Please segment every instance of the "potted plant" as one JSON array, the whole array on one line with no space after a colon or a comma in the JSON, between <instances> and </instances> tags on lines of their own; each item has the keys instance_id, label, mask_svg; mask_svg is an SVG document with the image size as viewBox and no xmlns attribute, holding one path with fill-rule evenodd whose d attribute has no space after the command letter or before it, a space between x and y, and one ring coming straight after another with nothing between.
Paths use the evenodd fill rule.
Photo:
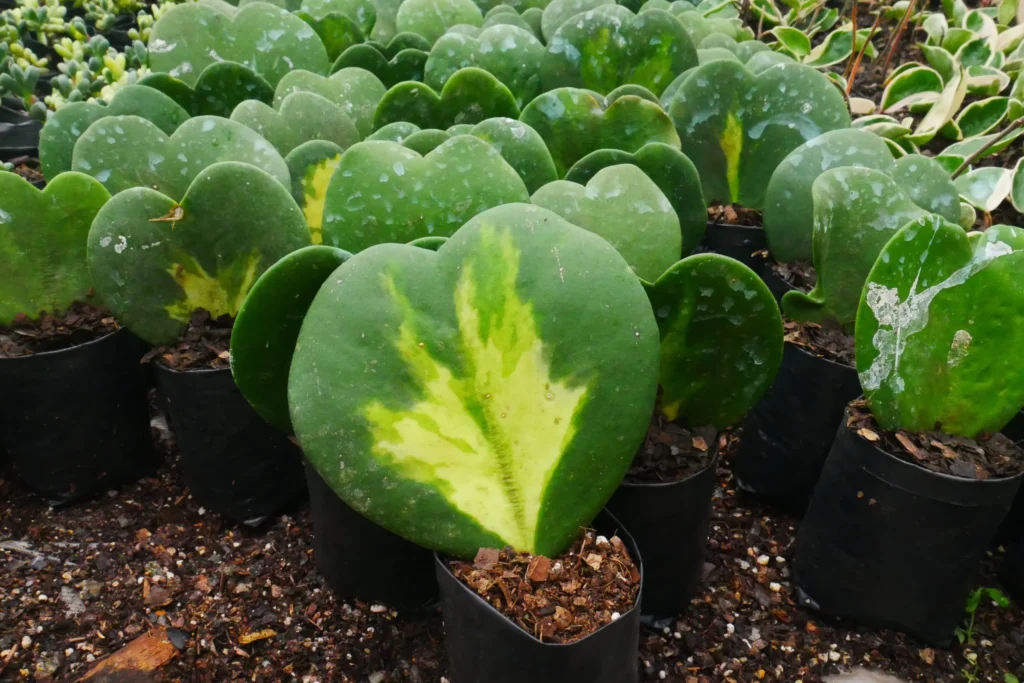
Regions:
<instances>
[{"instance_id":1,"label":"potted plant","mask_svg":"<svg viewBox=\"0 0 1024 683\"><path fill-rule=\"evenodd\" d=\"M256 523L301 495L303 488L300 456L288 439L265 423L239 394L227 366L231 323L250 288L263 271L285 254L312 243L308 227L287 186L267 172L247 163L227 161L212 164L198 173L178 200L150 187L130 187L116 194L98 213L88 234L88 263L99 296L125 326L155 347L147 356L155 360L158 385L167 402L171 422L177 434L185 477L193 496L205 506L237 521ZM92 126L115 125L116 119L103 119ZM169 177L167 184L181 181ZM84 139L76 147L76 157Z\"/></svg>"},{"instance_id":2,"label":"potted plant","mask_svg":"<svg viewBox=\"0 0 1024 683\"><path fill-rule=\"evenodd\" d=\"M19 477L36 493L54 505L95 495L155 470L156 458L151 446L145 375L139 365L142 346L92 295L93 283L87 267L85 241L92 219L110 197L98 181L78 173L60 174L42 192L14 173L0 171L0 267L4 274L0 296L0 388L8 405L0 413L0 442Z\"/></svg>"},{"instance_id":3,"label":"potted plant","mask_svg":"<svg viewBox=\"0 0 1024 683\"><path fill-rule=\"evenodd\" d=\"M1024 231L1003 224L969 236L958 226L932 214L909 222L889 240L868 275L856 316L857 370L866 399L850 403L799 531L794 569L802 604L830 616L896 628L928 642L948 643L960 618L970 580L1019 488L1024 455L1018 445L996 433L1016 415L1024 398L1024 375L1015 358L1004 352L1021 341L1024 329L1012 312L1024 305Z\"/></svg>"}]
</instances>

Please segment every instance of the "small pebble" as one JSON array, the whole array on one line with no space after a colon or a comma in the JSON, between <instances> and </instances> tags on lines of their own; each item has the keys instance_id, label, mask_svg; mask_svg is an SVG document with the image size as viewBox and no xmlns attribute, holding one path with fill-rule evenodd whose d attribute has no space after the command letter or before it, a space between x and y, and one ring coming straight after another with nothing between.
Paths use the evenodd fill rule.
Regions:
<instances>
[{"instance_id":1,"label":"small pebble","mask_svg":"<svg viewBox=\"0 0 1024 683\"><path fill-rule=\"evenodd\" d=\"M769 585L770 590L774 592L778 592L781 590L781 586L779 583L775 582L771 582Z\"/></svg>"}]
</instances>

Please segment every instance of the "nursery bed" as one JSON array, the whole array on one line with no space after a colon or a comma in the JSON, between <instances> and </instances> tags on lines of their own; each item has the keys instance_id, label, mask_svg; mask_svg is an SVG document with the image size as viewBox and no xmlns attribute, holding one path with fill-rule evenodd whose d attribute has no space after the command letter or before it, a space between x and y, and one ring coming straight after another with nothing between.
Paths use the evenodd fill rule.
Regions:
<instances>
[{"instance_id":1,"label":"nursery bed","mask_svg":"<svg viewBox=\"0 0 1024 683\"><path fill-rule=\"evenodd\" d=\"M443 681L447 670L440 615L405 616L381 606L332 596L314 570L309 510L303 506L257 530L229 524L190 501L172 457L156 476L74 509L52 511L3 477L0 522L0 680L75 681L103 657L116 652L158 625L180 651L146 680L195 682L346 681ZM729 455L738 443L731 436L715 493L711 540L699 594L684 617L641 633L642 680L699 683L764 680L811 681L859 664L892 672L907 680L964 681L965 653L926 648L899 634L877 630L833 628L792 605L789 571L796 520L736 494L730 487ZM1003 671L1024 671L1024 614L1019 606L998 608L983 603L975 623L978 680L1003 682ZM981 585L998 586L990 560L980 576Z\"/></svg>"}]
</instances>

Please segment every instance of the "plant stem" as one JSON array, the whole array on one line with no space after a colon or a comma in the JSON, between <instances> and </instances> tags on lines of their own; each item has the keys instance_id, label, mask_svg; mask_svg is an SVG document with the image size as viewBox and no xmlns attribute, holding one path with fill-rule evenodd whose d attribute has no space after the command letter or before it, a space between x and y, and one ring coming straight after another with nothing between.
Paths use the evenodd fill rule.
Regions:
<instances>
[{"instance_id":1,"label":"plant stem","mask_svg":"<svg viewBox=\"0 0 1024 683\"><path fill-rule=\"evenodd\" d=\"M1011 123L999 134L965 159L961 165L955 170L951 176L952 179L956 179L960 174L984 154L988 150L1000 142L1020 127L1024 125L1024 115Z\"/></svg>"},{"instance_id":2,"label":"plant stem","mask_svg":"<svg viewBox=\"0 0 1024 683\"><path fill-rule=\"evenodd\" d=\"M843 77L848 80L850 75L854 61L856 52L856 41L858 33L858 12L859 0L854 0L851 15L852 37L851 50L851 54L844 69ZM849 92L849 88L847 88L847 93Z\"/></svg>"},{"instance_id":3,"label":"plant stem","mask_svg":"<svg viewBox=\"0 0 1024 683\"><path fill-rule=\"evenodd\" d=\"M858 72L864 55L869 44L879 26L882 16L882 10L880 9L877 14L875 20L869 33L857 54L856 58L853 62L851 71L847 81L846 94L848 98L851 92ZM854 46L856 42L856 33L854 33Z\"/></svg>"},{"instance_id":4,"label":"plant stem","mask_svg":"<svg viewBox=\"0 0 1024 683\"><path fill-rule=\"evenodd\" d=\"M899 25L894 39L882 69L883 78L887 73L892 59L897 51L903 35L916 8L917 0L911 0L906 13L902 18Z\"/></svg>"}]
</instances>

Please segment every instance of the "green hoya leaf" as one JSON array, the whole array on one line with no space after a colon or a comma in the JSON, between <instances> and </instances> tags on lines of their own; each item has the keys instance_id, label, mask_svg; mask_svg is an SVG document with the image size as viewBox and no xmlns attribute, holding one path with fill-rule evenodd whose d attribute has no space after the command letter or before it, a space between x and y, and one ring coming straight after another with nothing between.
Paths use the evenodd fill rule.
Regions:
<instances>
[{"instance_id":1,"label":"green hoya leaf","mask_svg":"<svg viewBox=\"0 0 1024 683\"><path fill-rule=\"evenodd\" d=\"M488 142L517 173L523 181L528 191L532 193L544 185L557 179L558 175L552 157L539 133L526 124L514 119L498 117L485 120L472 127L469 134Z\"/></svg>"},{"instance_id":2,"label":"green hoya leaf","mask_svg":"<svg viewBox=\"0 0 1024 683\"><path fill-rule=\"evenodd\" d=\"M900 187L916 204L930 213L937 214L954 223L959 215L957 189L947 170L937 160L915 153L911 153L897 160L891 174L893 178Z\"/></svg>"},{"instance_id":3,"label":"green hoya leaf","mask_svg":"<svg viewBox=\"0 0 1024 683\"><path fill-rule=\"evenodd\" d=\"M812 49L804 61L806 65L816 68L823 68L837 64L846 60L853 54L855 50L859 51L866 41L869 41L864 53L868 59L877 59L877 51L874 46L869 40L870 29L858 29L856 42L854 46L853 32L850 26L832 31L822 43Z\"/></svg>"},{"instance_id":4,"label":"green hoya leaf","mask_svg":"<svg viewBox=\"0 0 1024 683\"><path fill-rule=\"evenodd\" d=\"M70 172L57 175L41 191L15 173L0 171L0 267L4 274L0 286L0 326L9 325L19 314L34 319L44 311L61 312L75 302L84 300L92 286L86 260L85 244L90 225L96 214L109 198L109 194L98 181L86 175Z\"/></svg>"},{"instance_id":5,"label":"green hoya leaf","mask_svg":"<svg viewBox=\"0 0 1024 683\"><path fill-rule=\"evenodd\" d=\"M1024 133L1024 129L1019 128L997 141L998 133L977 137L950 145L943 152L943 156L959 156L962 160L978 151L983 150L979 160L1001 152L1005 149Z\"/></svg>"},{"instance_id":6,"label":"green hoya leaf","mask_svg":"<svg viewBox=\"0 0 1024 683\"><path fill-rule=\"evenodd\" d=\"M547 184L532 195L531 203L553 211L571 223L601 236L616 248L639 278L652 283L680 258L682 245L679 220L671 204L655 183L634 165L618 165L605 168L596 173L585 186L563 179Z\"/></svg>"},{"instance_id":7,"label":"green hoya leaf","mask_svg":"<svg viewBox=\"0 0 1024 683\"><path fill-rule=\"evenodd\" d=\"M763 395L774 379L782 357L783 341L782 320L772 295L758 275L738 261L716 254L700 254L687 257L676 264L647 289L658 323L661 339L660 383L662 388L661 407L668 419L684 419L690 425L713 425L722 428L738 422Z\"/></svg>"},{"instance_id":8,"label":"green hoya leaf","mask_svg":"<svg viewBox=\"0 0 1024 683\"><path fill-rule=\"evenodd\" d=\"M700 66L680 87L668 108L682 142L682 151L697 165L706 203L738 203L757 210L763 206L766 188L776 167L793 149L825 132L850 126L850 117L842 94L818 70L798 64L777 64L755 75L742 65L726 61L717 61Z\"/></svg>"},{"instance_id":9,"label":"green hoya leaf","mask_svg":"<svg viewBox=\"0 0 1024 683\"><path fill-rule=\"evenodd\" d=\"M399 32L396 25L397 21L397 15L403 0L373 0L377 14L373 29L368 36L372 40L385 43L393 39Z\"/></svg>"},{"instance_id":10,"label":"green hoya leaf","mask_svg":"<svg viewBox=\"0 0 1024 683\"><path fill-rule=\"evenodd\" d=\"M965 138L974 137L992 132L1007 116L1011 101L1006 97L993 97L987 99L974 102L963 109L956 118L956 124Z\"/></svg>"},{"instance_id":11,"label":"green hoya leaf","mask_svg":"<svg viewBox=\"0 0 1024 683\"><path fill-rule=\"evenodd\" d=\"M955 180L955 184L964 200L980 210L989 213L996 209L1011 193L1013 182L1013 174L1011 170L999 167L984 167L975 169L960 176Z\"/></svg>"},{"instance_id":12,"label":"green hoya leaf","mask_svg":"<svg viewBox=\"0 0 1024 683\"><path fill-rule=\"evenodd\" d=\"M342 156L343 149L334 143L324 140L311 140L300 145L291 151L285 159L290 172L292 196L302 211L314 245L319 245L322 241L323 208L330 179Z\"/></svg>"},{"instance_id":13,"label":"green hoya leaf","mask_svg":"<svg viewBox=\"0 0 1024 683\"><path fill-rule=\"evenodd\" d=\"M908 108L911 104L922 103L932 104L937 100L944 87L944 81L938 72L928 67L921 66L907 70L892 78L888 82L881 98L880 107L886 114Z\"/></svg>"},{"instance_id":14,"label":"green hoya leaf","mask_svg":"<svg viewBox=\"0 0 1024 683\"><path fill-rule=\"evenodd\" d=\"M921 145L930 142L944 125L952 120L965 98L967 90L967 79L964 68L960 68L951 80L947 81L941 93L928 112L921 120L912 134L906 138L915 144Z\"/></svg>"},{"instance_id":15,"label":"green hoya leaf","mask_svg":"<svg viewBox=\"0 0 1024 683\"><path fill-rule=\"evenodd\" d=\"M927 46L938 46L942 41L948 29L948 23L946 17L942 14L937 12L928 14L922 23L921 27L927 35Z\"/></svg>"},{"instance_id":16,"label":"green hoya leaf","mask_svg":"<svg viewBox=\"0 0 1024 683\"><path fill-rule=\"evenodd\" d=\"M1010 76L998 68L989 66L970 66L967 71L967 94L974 96L990 96L997 95L1005 90L1010 84Z\"/></svg>"},{"instance_id":17,"label":"green hoya leaf","mask_svg":"<svg viewBox=\"0 0 1024 683\"><path fill-rule=\"evenodd\" d=\"M529 195L522 180L491 145L473 136L457 136L443 143L424 157L397 143L375 141L358 143L345 152L329 183L324 208L323 243L356 253L374 245L389 242L404 243L420 237L435 235L449 236L469 218L491 207L514 202L528 202Z\"/></svg>"},{"instance_id":18,"label":"green hoya leaf","mask_svg":"<svg viewBox=\"0 0 1024 683\"><path fill-rule=\"evenodd\" d=\"M574 164L592 151L607 149L635 152L649 142L660 142L679 148L679 138L670 118L660 106L645 99L630 95L624 96L607 105L592 92L574 88L561 88L539 95L523 111L519 119L538 132L550 151L560 178Z\"/></svg>"},{"instance_id":19,"label":"green hoya leaf","mask_svg":"<svg viewBox=\"0 0 1024 683\"><path fill-rule=\"evenodd\" d=\"M258 100L268 104L272 102L274 90L267 80L247 66L232 62L216 62L204 68L193 86L181 79L166 73L151 73L140 80L138 84L158 90L169 96L193 116L208 115L227 117L240 102L248 100Z\"/></svg>"},{"instance_id":20,"label":"green hoya leaf","mask_svg":"<svg viewBox=\"0 0 1024 683\"><path fill-rule=\"evenodd\" d=\"M97 120L106 116L134 115L151 121L166 134L171 135L178 126L190 117L187 111L161 92L141 85L129 85L119 92L107 107L94 102L78 102L67 104L49 116L40 134L39 149L41 168L45 178L52 179L57 175L71 169L74 146L83 133Z\"/></svg>"},{"instance_id":21,"label":"green hoya leaf","mask_svg":"<svg viewBox=\"0 0 1024 683\"><path fill-rule=\"evenodd\" d=\"M415 124L407 122L395 122L379 128L365 140L387 141L401 143L410 136L419 131L420 127Z\"/></svg>"},{"instance_id":22,"label":"green hoya leaf","mask_svg":"<svg viewBox=\"0 0 1024 683\"><path fill-rule=\"evenodd\" d=\"M673 207L679 221L682 235L681 252L685 256L693 251L703 238L707 223L706 207L703 200L699 178L692 162L675 147L663 143L653 142L646 144L634 153L611 149L603 149L592 152L575 163L565 175L566 180L582 185L587 183L603 169L620 164L632 164L644 172L662 192Z\"/></svg>"},{"instance_id":23,"label":"green hoya leaf","mask_svg":"<svg viewBox=\"0 0 1024 683\"><path fill-rule=\"evenodd\" d=\"M353 45L345 50L332 66L332 73L347 68L357 67L368 71L377 77L385 87L389 88L403 81L422 81L428 56L427 52L413 48L403 49L389 59L380 50L369 44Z\"/></svg>"},{"instance_id":24,"label":"green hoya leaf","mask_svg":"<svg viewBox=\"0 0 1024 683\"><path fill-rule=\"evenodd\" d=\"M889 242L869 274L856 320L856 359L862 387L879 424L886 429L933 430L970 437L999 431L1024 405L1024 368L1016 355L1007 351L1024 345L1024 318L1013 313L1024 309L1024 230L1000 224L970 236L959 226L931 215L909 223Z\"/></svg>"},{"instance_id":25,"label":"green hoya leaf","mask_svg":"<svg viewBox=\"0 0 1024 683\"><path fill-rule=\"evenodd\" d=\"M987 66L991 64L995 54L995 49L991 41L987 38L979 36L968 41L961 46L955 53L955 58L960 65L964 67L979 66Z\"/></svg>"},{"instance_id":26,"label":"green hoya leaf","mask_svg":"<svg viewBox=\"0 0 1024 683\"><path fill-rule=\"evenodd\" d=\"M698 64L696 49L688 34L670 13L657 9L645 10L637 16L623 6L609 5L573 18L562 25L549 39L544 83L547 90L559 87L581 87L605 94L624 84L639 84L658 96L678 74Z\"/></svg>"},{"instance_id":27,"label":"green hoya leaf","mask_svg":"<svg viewBox=\"0 0 1024 683\"><path fill-rule=\"evenodd\" d=\"M328 277L352 256L346 251L321 245L301 248L284 256L265 271L253 285L238 312L231 334L231 369L235 384L248 401L265 420L286 433L293 432L289 415L287 393L289 369L302 323L315 296Z\"/></svg>"},{"instance_id":28,"label":"green hoya leaf","mask_svg":"<svg viewBox=\"0 0 1024 683\"><path fill-rule=\"evenodd\" d=\"M794 55L798 57L805 57L811 52L811 43L809 38L803 32L796 28L785 26L780 26L773 29L771 32L782 45Z\"/></svg>"},{"instance_id":29,"label":"green hoya leaf","mask_svg":"<svg viewBox=\"0 0 1024 683\"><path fill-rule=\"evenodd\" d=\"M436 91L440 91L457 72L466 67L476 67L488 72L509 89L514 96L518 107L524 107L540 90L540 73L547 58L543 44L529 31L511 25L497 25L484 29L476 38L457 33L444 34L434 45L426 62L424 72L424 82Z\"/></svg>"},{"instance_id":30,"label":"green hoya leaf","mask_svg":"<svg viewBox=\"0 0 1024 683\"><path fill-rule=\"evenodd\" d=\"M375 75L364 69L352 67L339 70L326 77L306 71L292 71L282 78L275 92L273 106L278 109L285 98L296 92L310 92L318 94L339 106L351 118L362 137L369 135L373 130L374 113L386 90L383 83Z\"/></svg>"},{"instance_id":31,"label":"green hoya leaf","mask_svg":"<svg viewBox=\"0 0 1024 683\"><path fill-rule=\"evenodd\" d=\"M404 0L399 7L395 22L398 32L408 32L417 34L423 37L432 45L453 26L460 24L479 26L483 23L483 15L473 0Z\"/></svg>"},{"instance_id":32,"label":"green hoya leaf","mask_svg":"<svg viewBox=\"0 0 1024 683\"><path fill-rule=\"evenodd\" d=\"M510 204L478 214L435 252L406 245L384 244L355 255L326 281L311 305L292 360L288 391L292 422L305 455L342 499L363 515L422 546L459 557L472 557L480 547L504 547L555 557L597 513L621 481L644 434L654 405L658 367L658 330L642 286L616 251L600 238L539 207Z\"/></svg>"},{"instance_id":33,"label":"green hoya leaf","mask_svg":"<svg viewBox=\"0 0 1024 683\"><path fill-rule=\"evenodd\" d=\"M302 0L300 9L315 18L322 18L334 13L341 14L353 20L363 35L368 35L372 30L376 21L377 10L373 0Z\"/></svg>"},{"instance_id":34,"label":"green hoya leaf","mask_svg":"<svg viewBox=\"0 0 1024 683\"><path fill-rule=\"evenodd\" d=\"M305 22L285 10L266 3L259 2L241 7L233 17L202 3L187 3L170 7L153 25L148 48L150 66L153 71L167 73L194 88L200 74L207 66L221 61L236 62L251 68L274 87L285 73L298 69L326 74L329 64L325 48L313 29Z\"/></svg>"},{"instance_id":35,"label":"green hoya leaf","mask_svg":"<svg viewBox=\"0 0 1024 683\"><path fill-rule=\"evenodd\" d=\"M1018 161L1014 171L1011 186L1010 200L1015 209L1020 213L1024 213L1024 157Z\"/></svg>"},{"instance_id":36,"label":"green hoya leaf","mask_svg":"<svg viewBox=\"0 0 1024 683\"><path fill-rule=\"evenodd\" d=\"M250 288L262 272L286 254L311 243L303 215L285 187L268 173L246 163L224 162L206 168L196 177L180 202L147 187L136 187L115 195L98 213L88 235L88 263L98 295L124 325L147 342L157 345L174 342L196 309L205 309L214 317L236 315Z\"/></svg>"},{"instance_id":37,"label":"green hoya leaf","mask_svg":"<svg viewBox=\"0 0 1024 683\"><path fill-rule=\"evenodd\" d=\"M271 144L256 132L236 121L210 116L195 117L186 121L169 137L154 124L136 116L104 117L91 125L80 138L74 149L72 169L96 177L113 195L134 187L150 188L174 198L180 198L203 169L223 160L248 163L269 173L285 187L291 183L285 160Z\"/></svg>"},{"instance_id":38,"label":"green hoya leaf","mask_svg":"<svg viewBox=\"0 0 1024 683\"><path fill-rule=\"evenodd\" d=\"M508 5L498 5L488 12L481 27L483 30L498 25L508 25L517 27L526 31L539 40L540 40L539 20L542 15L542 10L535 7L536 17L535 25L519 14L515 9Z\"/></svg>"},{"instance_id":39,"label":"green hoya leaf","mask_svg":"<svg viewBox=\"0 0 1024 683\"><path fill-rule=\"evenodd\" d=\"M763 218L765 235L773 258L780 263L812 260L812 237L814 230L814 207L812 188L814 181L827 170L839 167L865 167L891 174L894 164L893 157L882 138L868 131L853 128L830 131L814 138L793 150L777 166L766 189Z\"/></svg>"},{"instance_id":40,"label":"green hoya leaf","mask_svg":"<svg viewBox=\"0 0 1024 683\"><path fill-rule=\"evenodd\" d=\"M296 92L284 98L277 110L259 101L247 101L240 104L231 115L231 119L244 125L258 133L275 147L283 157L300 145L311 140L324 140L332 142L345 149L360 140L359 132L350 117L339 107L320 95L307 92Z\"/></svg>"},{"instance_id":41,"label":"green hoya leaf","mask_svg":"<svg viewBox=\"0 0 1024 683\"><path fill-rule=\"evenodd\" d=\"M474 67L467 67L459 71L448 79L440 94L424 83L408 82L400 83L388 90L378 104L374 117L374 127L378 129L392 123L401 121L413 123L423 128L445 129L454 124L465 123L474 124L489 118L500 117L518 118L520 110L511 91L487 71Z\"/></svg>"},{"instance_id":42,"label":"green hoya leaf","mask_svg":"<svg viewBox=\"0 0 1024 683\"><path fill-rule=\"evenodd\" d=\"M353 46L363 44L365 40L364 32L360 30L358 23L348 16L337 12L331 12L322 17L316 17L304 11L299 11L294 14L307 23L315 32L323 45L329 61L334 61L347 49Z\"/></svg>"},{"instance_id":43,"label":"green hoya leaf","mask_svg":"<svg viewBox=\"0 0 1024 683\"><path fill-rule=\"evenodd\" d=\"M401 144L410 149L423 156L436 149L439 145L453 137L448 131L437 129L425 129L416 132L407 137Z\"/></svg>"},{"instance_id":44,"label":"green hoya leaf","mask_svg":"<svg viewBox=\"0 0 1024 683\"><path fill-rule=\"evenodd\" d=\"M954 77L957 71L957 64L953 55L943 48L936 46L928 46L922 45L921 48L929 65L941 76L944 84Z\"/></svg>"},{"instance_id":45,"label":"green hoya leaf","mask_svg":"<svg viewBox=\"0 0 1024 683\"><path fill-rule=\"evenodd\" d=\"M565 22L579 14L588 12L602 6L617 4L613 0L552 0L543 10L541 25L543 39L546 44L550 42L555 33Z\"/></svg>"}]
</instances>

